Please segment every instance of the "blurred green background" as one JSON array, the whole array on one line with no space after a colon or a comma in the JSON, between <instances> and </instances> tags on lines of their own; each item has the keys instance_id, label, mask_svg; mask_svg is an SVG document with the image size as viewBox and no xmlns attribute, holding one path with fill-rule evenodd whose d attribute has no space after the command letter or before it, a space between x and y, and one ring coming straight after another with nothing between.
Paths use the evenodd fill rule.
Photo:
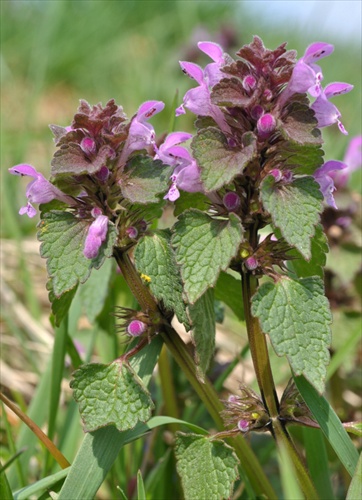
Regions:
<instances>
[{"instance_id":1,"label":"blurred green background","mask_svg":"<svg viewBox=\"0 0 362 500\"><path fill-rule=\"evenodd\" d=\"M133 115L142 101L151 99L164 100L166 109L152 120L159 135L168 130L175 106L180 104L185 91L192 86L192 82L181 73L178 60L191 60L203 64L207 59L195 46L200 39L220 42L231 55L245 43L250 43L253 34L258 34L268 48L274 48L285 40L301 57L308 43L321 39L335 45L335 53L321 62L326 82L345 81L355 84L355 89L351 94L335 99L350 137L361 132L361 63L360 32L351 33L352 27L342 23L337 26L339 9L346 2L206 1L93 1L83 0L1 1L1 28L2 44L1 67L2 98L1 121L1 167L2 173L15 164L28 161L47 175L54 147L48 124L53 123L65 126L69 124L81 98L93 104L115 98L129 116ZM3 206L2 236L14 237L15 226L19 226L26 232L34 229L34 223L26 218L18 218L17 212L23 198L18 179L5 175L1 183ZM325 131L326 157L342 159L348 140L333 127ZM175 129L192 131L194 116L190 112L176 121Z\"/></svg>"}]
</instances>

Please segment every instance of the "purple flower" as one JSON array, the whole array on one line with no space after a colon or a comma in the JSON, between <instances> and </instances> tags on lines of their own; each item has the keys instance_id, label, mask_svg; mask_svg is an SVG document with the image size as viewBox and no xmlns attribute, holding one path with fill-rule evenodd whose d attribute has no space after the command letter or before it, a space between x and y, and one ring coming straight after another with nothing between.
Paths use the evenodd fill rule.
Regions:
<instances>
[{"instance_id":1,"label":"purple flower","mask_svg":"<svg viewBox=\"0 0 362 500\"><path fill-rule=\"evenodd\" d=\"M179 164L175 168L171 177L172 184L167 194L163 199L168 199L173 202L180 197L179 188L187 192L203 192L203 187L200 178L200 171L196 162L185 148L179 147L179 153L178 153L180 160Z\"/></svg>"},{"instance_id":2,"label":"purple flower","mask_svg":"<svg viewBox=\"0 0 362 500\"><path fill-rule=\"evenodd\" d=\"M316 42L308 46L302 58L298 60L295 66L290 80L286 88L281 95L281 103L284 104L288 98L294 94L308 92L314 97L318 96L321 92L321 82L323 79L323 75L321 69L315 62L322 58L330 55L334 51L334 46L323 42Z\"/></svg>"},{"instance_id":3,"label":"purple flower","mask_svg":"<svg viewBox=\"0 0 362 500\"><path fill-rule=\"evenodd\" d=\"M350 141L345 155L343 161L347 166L346 168L341 171L337 171L331 172L331 177L333 178L336 188L342 188L346 186L352 172L362 167L362 135L355 137Z\"/></svg>"},{"instance_id":4,"label":"purple flower","mask_svg":"<svg viewBox=\"0 0 362 500\"><path fill-rule=\"evenodd\" d=\"M212 42L199 42L198 47L201 51L208 55L214 62L207 65L204 70L204 76L207 83L209 87L213 86L221 80L226 75L220 71L220 68L227 63L227 56L224 52L222 48L219 44Z\"/></svg>"},{"instance_id":5,"label":"purple flower","mask_svg":"<svg viewBox=\"0 0 362 500\"><path fill-rule=\"evenodd\" d=\"M354 86L346 83L335 82L328 85L320 94L312 105L311 108L315 111L315 116L318 122L318 127L325 127L337 123L340 130L343 134L348 135L348 133L339 119L341 114L335 105L330 102L329 99L335 96L350 92Z\"/></svg>"},{"instance_id":6,"label":"purple flower","mask_svg":"<svg viewBox=\"0 0 362 500\"><path fill-rule=\"evenodd\" d=\"M183 132L174 132L169 134L159 148L155 147L156 154L154 159L160 159L164 163L172 166L176 166L179 162L181 158L177 155L180 149L176 146L184 142L192 138L192 134L187 133Z\"/></svg>"},{"instance_id":7,"label":"purple flower","mask_svg":"<svg viewBox=\"0 0 362 500\"><path fill-rule=\"evenodd\" d=\"M173 202L180 197L179 188L189 192L194 192L203 191L202 185L200 179L200 171L195 161L187 149L179 144L190 139L193 135L183 132L175 132L168 135L163 143L159 148L155 148L156 152L155 158L160 159L165 163L175 167L170 178L172 182L170 189L164 199L168 199Z\"/></svg>"},{"instance_id":8,"label":"purple flower","mask_svg":"<svg viewBox=\"0 0 362 500\"><path fill-rule=\"evenodd\" d=\"M41 173L37 172L35 168L27 164L19 164L9 169L9 172L14 175L25 176L29 176L35 178L28 185L26 189L26 194L28 201L27 205L20 209L19 214L26 214L31 218L37 214L36 210L32 205L32 203L47 203L55 199L62 201L69 204L73 204L74 200L70 197L66 195L47 180L45 178Z\"/></svg>"},{"instance_id":9,"label":"purple flower","mask_svg":"<svg viewBox=\"0 0 362 500\"><path fill-rule=\"evenodd\" d=\"M329 174L333 171L337 170L341 170L348 167L346 164L340 161L334 160L330 160L323 164L320 168L316 170L314 174L314 179L318 182L321 191L325 199L326 203L336 209L337 207L333 195L333 193L335 190L334 182L332 178Z\"/></svg>"},{"instance_id":10,"label":"purple flower","mask_svg":"<svg viewBox=\"0 0 362 500\"><path fill-rule=\"evenodd\" d=\"M200 85L187 91L183 99L183 103L180 107L176 109L176 117L185 113L185 107L195 114L201 116L211 116L223 131L228 132L229 128L225 120L221 109L216 105L212 104L210 94L210 89L224 76L220 69L225 62L224 55L220 46L211 42L200 42L198 45L200 49L212 58L215 62L206 66L204 71L198 64L184 61L180 61L180 66L184 73L197 82Z\"/></svg>"},{"instance_id":11,"label":"purple flower","mask_svg":"<svg viewBox=\"0 0 362 500\"><path fill-rule=\"evenodd\" d=\"M163 110L165 104L161 101L147 101L140 106L136 115L132 120L129 130L129 134L121 156L121 163L126 161L128 157L133 151L145 149L148 145L154 145L155 141L155 132L153 126L147 121L153 116Z\"/></svg>"},{"instance_id":12,"label":"purple flower","mask_svg":"<svg viewBox=\"0 0 362 500\"><path fill-rule=\"evenodd\" d=\"M107 236L108 228L108 217L104 215L100 215L100 209L92 209L92 214L95 218L94 222L90 225L86 239L84 248L83 252L84 256L88 259L92 259L97 257L100 248L102 244L105 240Z\"/></svg>"}]
</instances>

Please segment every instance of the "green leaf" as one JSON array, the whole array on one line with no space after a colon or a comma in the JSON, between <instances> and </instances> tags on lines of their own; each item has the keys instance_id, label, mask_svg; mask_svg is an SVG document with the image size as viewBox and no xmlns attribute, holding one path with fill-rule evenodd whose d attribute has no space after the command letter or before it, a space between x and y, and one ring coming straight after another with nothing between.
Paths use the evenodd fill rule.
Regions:
<instances>
[{"instance_id":1,"label":"green leaf","mask_svg":"<svg viewBox=\"0 0 362 500\"><path fill-rule=\"evenodd\" d=\"M200 380L204 382L204 377L214 353L215 347L215 323L214 300L214 294L212 289L209 289L196 301L194 305L189 305L188 310L191 322L192 333L191 335L193 343L195 347L195 361L197 365L197 375Z\"/></svg>"},{"instance_id":2,"label":"green leaf","mask_svg":"<svg viewBox=\"0 0 362 500\"><path fill-rule=\"evenodd\" d=\"M220 440L212 440L209 438L191 434L177 433L175 451L177 463L177 470L181 478L185 500L214 500L227 499L231 497L233 489L233 485L238 476L238 460L233 449Z\"/></svg>"},{"instance_id":3,"label":"green leaf","mask_svg":"<svg viewBox=\"0 0 362 500\"><path fill-rule=\"evenodd\" d=\"M297 248L304 257L309 260L311 256L311 239L315 233L315 227L319 221L319 215L322 209L322 203L323 197L320 191L319 186L312 177L306 177L296 178L291 184L277 184L272 176L267 176L264 180L261 186L261 196L262 202L265 208L271 215L274 225L281 230L283 236L288 243Z\"/></svg>"},{"instance_id":4,"label":"green leaf","mask_svg":"<svg viewBox=\"0 0 362 500\"><path fill-rule=\"evenodd\" d=\"M271 168L280 168L280 165L283 165L283 169L288 169L292 170L294 174L307 175L312 175L323 163L323 159L324 151L319 147L317 147L313 144L301 144L290 141L284 141L275 146L271 147L267 152L266 155L270 164Z\"/></svg>"},{"instance_id":5,"label":"green leaf","mask_svg":"<svg viewBox=\"0 0 362 500\"><path fill-rule=\"evenodd\" d=\"M321 429L337 455L348 472L352 477L356 469L358 460L358 453L337 415L324 397L317 393L313 386L303 377L294 377L295 384L307 405L320 426Z\"/></svg>"},{"instance_id":6,"label":"green leaf","mask_svg":"<svg viewBox=\"0 0 362 500\"><path fill-rule=\"evenodd\" d=\"M154 406L149 393L136 373L127 362L118 360L108 365L93 363L84 365L74 372L73 379L70 384L74 391L74 398L79 404L79 410L87 433L108 425L114 424L118 430L126 430L134 428L139 421L146 422L150 417Z\"/></svg>"},{"instance_id":7,"label":"green leaf","mask_svg":"<svg viewBox=\"0 0 362 500\"><path fill-rule=\"evenodd\" d=\"M48 273L52 281L53 290L55 297L59 298L63 293L67 292L73 288L79 283L84 283L88 278L92 269L101 267L106 257L110 257L116 240L116 230L113 224L109 223L107 238L101 247L98 256L94 259L87 259L83 254L85 239L87 235L89 227L89 222L79 220L70 212L53 211L42 214L42 219L39 224L38 238L42 243L40 249L41 256L47 259L47 267Z\"/></svg>"},{"instance_id":8,"label":"green leaf","mask_svg":"<svg viewBox=\"0 0 362 500\"><path fill-rule=\"evenodd\" d=\"M48 296L51 303L52 314L53 312L55 326L59 326L61 322L67 314L72 303L74 297L77 290L77 286L68 291L63 293L60 297L56 297L54 293L53 288L52 279L48 280L46 287L49 292Z\"/></svg>"},{"instance_id":9,"label":"green leaf","mask_svg":"<svg viewBox=\"0 0 362 500\"><path fill-rule=\"evenodd\" d=\"M346 500L354 500L360 498L362 490L362 454L360 454L360 455L357 466L350 485L347 494Z\"/></svg>"},{"instance_id":10,"label":"green leaf","mask_svg":"<svg viewBox=\"0 0 362 500\"><path fill-rule=\"evenodd\" d=\"M133 203L140 203L142 204L159 202L158 195L167 191L169 183L169 178L172 172L172 167L164 164L159 160L153 160L153 158L145 155L136 155L127 164L123 173L124 177L121 185L122 195Z\"/></svg>"},{"instance_id":11,"label":"green leaf","mask_svg":"<svg viewBox=\"0 0 362 500\"><path fill-rule=\"evenodd\" d=\"M223 302L231 309L238 319L242 321L245 319L244 312L241 290L241 281L230 274L225 272L221 272L217 281L214 292L215 294L215 299L219 300Z\"/></svg>"},{"instance_id":12,"label":"green leaf","mask_svg":"<svg viewBox=\"0 0 362 500\"><path fill-rule=\"evenodd\" d=\"M295 375L304 375L321 394L324 389L324 380L326 376L326 366L329 361L329 355L328 348L330 344L331 336L330 331L331 315L328 301L324 294L323 281L317 277L311 277L294 280L287 277L282 277L275 283L265 283L261 285L252 299L252 314L259 318L262 330L269 335L277 355L282 356L286 354Z\"/></svg>"},{"instance_id":13,"label":"green leaf","mask_svg":"<svg viewBox=\"0 0 362 500\"><path fill-rule=\"evenodd\" d=\"M253 160L256 154L256 142L255 138L246 146L241 149L239 148L234 150L229 148L226 138L218 128L211 127L209 128L200 130L193 139L191 145L194 156L201 170L201 179L205 187L205 191L214 191L229 183L239 174L241 174L249 162Z\"/></svg>"},{"instance_id":14,"label":"green leaf","mask_svg":"<svg viewBox=\"0 0 362 500\"><path fill-rule=\"evenodd\" d=\"M149 286L154 297L159 301L161 301L166 309L175 313L179 321L189 329L189 323L184 302L182 296L183 291L179 269L177 267L173 250L170 245L171 235L169 231L159 231L150 236L146 235L138 242L135 252L135 264L139 273L149 276L151 279Z\"/></svg>"},{"instance_id":15,"label":"green leaf","mask_svg":"<svg viewBox=\"0 0 362 500\"><path fill-rule=\"evenodd\" d=\"M210 287L214 286L221 270L226 270L231 260L235 255L242 240L243 231L238 217L231 213L229 220L213 219L207 215L196 210L191 210L181 215L179 220L174 227L175 233L171 241L176 250L176 260L181 268L181 275L184 285L184 294L187 301L192 304Z\"/></svg>"},{"instance_id":16,"label":"green leaf","mask_svg":"<svg viewBox=\"0 0 362 500\"><path fill-rule=\"evenodd\" d=\"M309 101L305 96L301 97L300 101L305 101L303 102L299 102L295 100L288 104L284 110L286 117L281 128L281 132L285 137L302 144L310 143L315 144L318 146L322 143L322 138L320 130L317 127L317 121L313 110L309 106Z\"/></svg>"},{"instance_id":17,"label":"green leaf","mask_svg":"<svg viewBox=\"0 0 362 500\"><path fill-rule=\"evenodd\" d=\"M94 270L86 283L80 286L79 293L80 300L87 316L90 322L93 323L102 310L109 291L109 283L112 275L115 271L113 259L109 259L104 262L101 270Z\"/></svg>"},{"instance_id":18,"label":"green leaf","mask_svg":"<svg viewBox=\"0 0 362 500\"><path fill-rule=\"evenodd\" d=\"M327 254L329 250L328 241L322 226L318 223L314 237L311 240L311 257L309 261L303 258L303 257L298 250L294 249L289 254L297 259L288 262L288 267L294 270L299 277L318 276L321 278L325 277L323 268L325 267L327 258L326 254Z\"/></svg>"},{"instance_id":19,"label":"green leaf","mask_svg":"<svg viewBox=\"0 0 362 500\"><path fill-rule=\"evenodd\" d=\"M208 211L210 204L210 200L205 194L201 193L189 193L181 190L180 196L174 203L174 213L175 217L177 217L188 209L191 208L197 209L201 211Z\"/></svg>"},{"instance_id":20,"label":"green leaf","mask_svg":"<svg viewBox=\"0 0 362 500\"><path fill-rule=\"evenodd\" d=\"M55 153L51 162L52 167L51 171L52 177L61 174L69 174L73 176L84 174L90 175L99 171L103 165L105 165L114 152L108 145L101 146L95 158L91 161L86 158L78 144L74 143L67 144L62 144L60 148Z\"/></svg>"}]
</instances>

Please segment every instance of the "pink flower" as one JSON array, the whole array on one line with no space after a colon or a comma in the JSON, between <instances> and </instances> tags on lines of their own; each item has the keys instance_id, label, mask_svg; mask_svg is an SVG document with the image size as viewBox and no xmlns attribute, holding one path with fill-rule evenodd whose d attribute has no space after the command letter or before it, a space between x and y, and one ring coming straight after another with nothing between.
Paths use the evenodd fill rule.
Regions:
<instances>
[{"instance_id":1,"label":"pink flower","mask_svg":"<svg viewBox=\"0 0 362 500\"><path fill-rule=\"evenodd\" d=\"M31 203L47 203L55 199L62 201L69 204L74 204L74 199L62 192L46 179L41 173L37 172L35 168L27 164L19 164L9 169L9 172L14 175L33 177L33 180L28 185L26 189L26 195L28 200L28 204L20 209L19 214L26 214L31 218L35 216L37 212Z\"/></svg>"},{"instance_id":2,"label":"pink flower","mask_svg":"<svg viewBox=\"0 0 362 500\"><path fill-rule=\"evenodd\" d=\"M340 161L334 160L330 160L325 163L318 169L314 172L314 177L320 186L320 189L325 199L326 203L336 209L337 207L333 195L335 189L333 178L329 174L333 171L345 169L347 166L346 164Z\"/></svg>"},{"instance_id":3,"label":"pink flower","mask_svg":"<svg viewBox=\"0 0 362 500\"><path fill-rule=\"evenodd\" d=\"M329 55L335 50L333 45L322 42L316 42L308 46L302 58L298 60L295 66L290 80L286 88L281 95L280 101L283 105L293 94L309 92L314 98L321 93L321 82L323 79L323 75L320 67L314 63L317 61Z\"/></svg>"},{"instance_id":4,"label":"pink flower","mask_svg":"<svg viewBox=\"0 0 362 500\"><path fill-rule=\"evenodd\" d=\"M161 101L147 101L140 106L136 115L132 120L130 125L128 138L122 152L120 163L125 163L128 157L133 151L145 149L147 146L155 144L155 132L153 126L147 121L153 116L163 110L165 104Z\"/></svg>"},{"instance_id":5,"label":"pink flower","mask_svg":"<svg viewBox=\"0 0 362 500\"><path fill-rule=\"evenodd\" d=\"M188 192L196 192L203 191L202 185L200 179L200 171L195 161L187 149L179 144L186 141L193 135L182 132L175 132L168 135L163 143L158 149L156 148L157 153L155 157L160 159L165 163L175 167L170 178L172 183L170 188L164 199L168 199L173 202L180 197L179 188Z\"/></svg>"},{"instance_id":6,"label":"pink flower","mask_svg":"<svg viewBox=\"0 0 362 500\"><path fill-rule=\"evenodd\" d=\"M230 131L223 114L220 108L216 105L212 104L209 90L225 76L220 69L225 63L227 55L223 53L222 48L217 44L210 42L200 42L197 47L211 57L215 62L206 66L204 70L198 65L194 63L184 61L180 61L180 66L184 73L197 82L199 86L187 91L183 99L183 103L180 107L176 109L176 117L185 113L185 107L195 114L201 116L211 116L224 132Z\"/></svg>"},{"instance_id":7,"label":"pink flower","mask_svg":"<svg viewBox=\"0 0 362 500\"><path fill-rule=\"evenodd\" d=\"M311 108L315 111L315 116L318 122L318 127L325 127L337 123L340 130L344 135L348 135L348 133L339 119L341 114L336 106L328 100L331 99L329 98L349 92L353 89L353 85L337 82L328 85L320 94L312 105Z\"/></svg>"},{"instance_id":8,"label":"pink flower","mask_svg":"<svg viewBox=\"0 0 362 500\"><path fill-rule=\"evenodd\" d=\"M86 239L84 248L83 252L84 256L88 259L94 259L98 254L100 248L102 244L106 239L108 230L108 217L100 214L100 209L93 209L92 214L95 218L94 222L90 225Z\"/></svg>"}]
</instances>

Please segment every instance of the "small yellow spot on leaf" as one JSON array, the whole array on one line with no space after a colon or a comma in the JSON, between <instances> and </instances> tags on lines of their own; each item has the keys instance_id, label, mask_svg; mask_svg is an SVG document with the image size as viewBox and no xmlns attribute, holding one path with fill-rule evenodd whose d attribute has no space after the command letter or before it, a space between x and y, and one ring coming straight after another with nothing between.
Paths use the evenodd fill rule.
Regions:
<instances>
[{"instance_id":1,"label":"small yellow spot on leaf","mask_svg":"<svg viewBox=\"0 0 362 500\"><path fill-rule=\"evenodd\" d=\"M140 276L142 280L146 282L146 283L150 283L151 282L151 278L149 276L142 273Z\"/></svg>"}]
</instances>

